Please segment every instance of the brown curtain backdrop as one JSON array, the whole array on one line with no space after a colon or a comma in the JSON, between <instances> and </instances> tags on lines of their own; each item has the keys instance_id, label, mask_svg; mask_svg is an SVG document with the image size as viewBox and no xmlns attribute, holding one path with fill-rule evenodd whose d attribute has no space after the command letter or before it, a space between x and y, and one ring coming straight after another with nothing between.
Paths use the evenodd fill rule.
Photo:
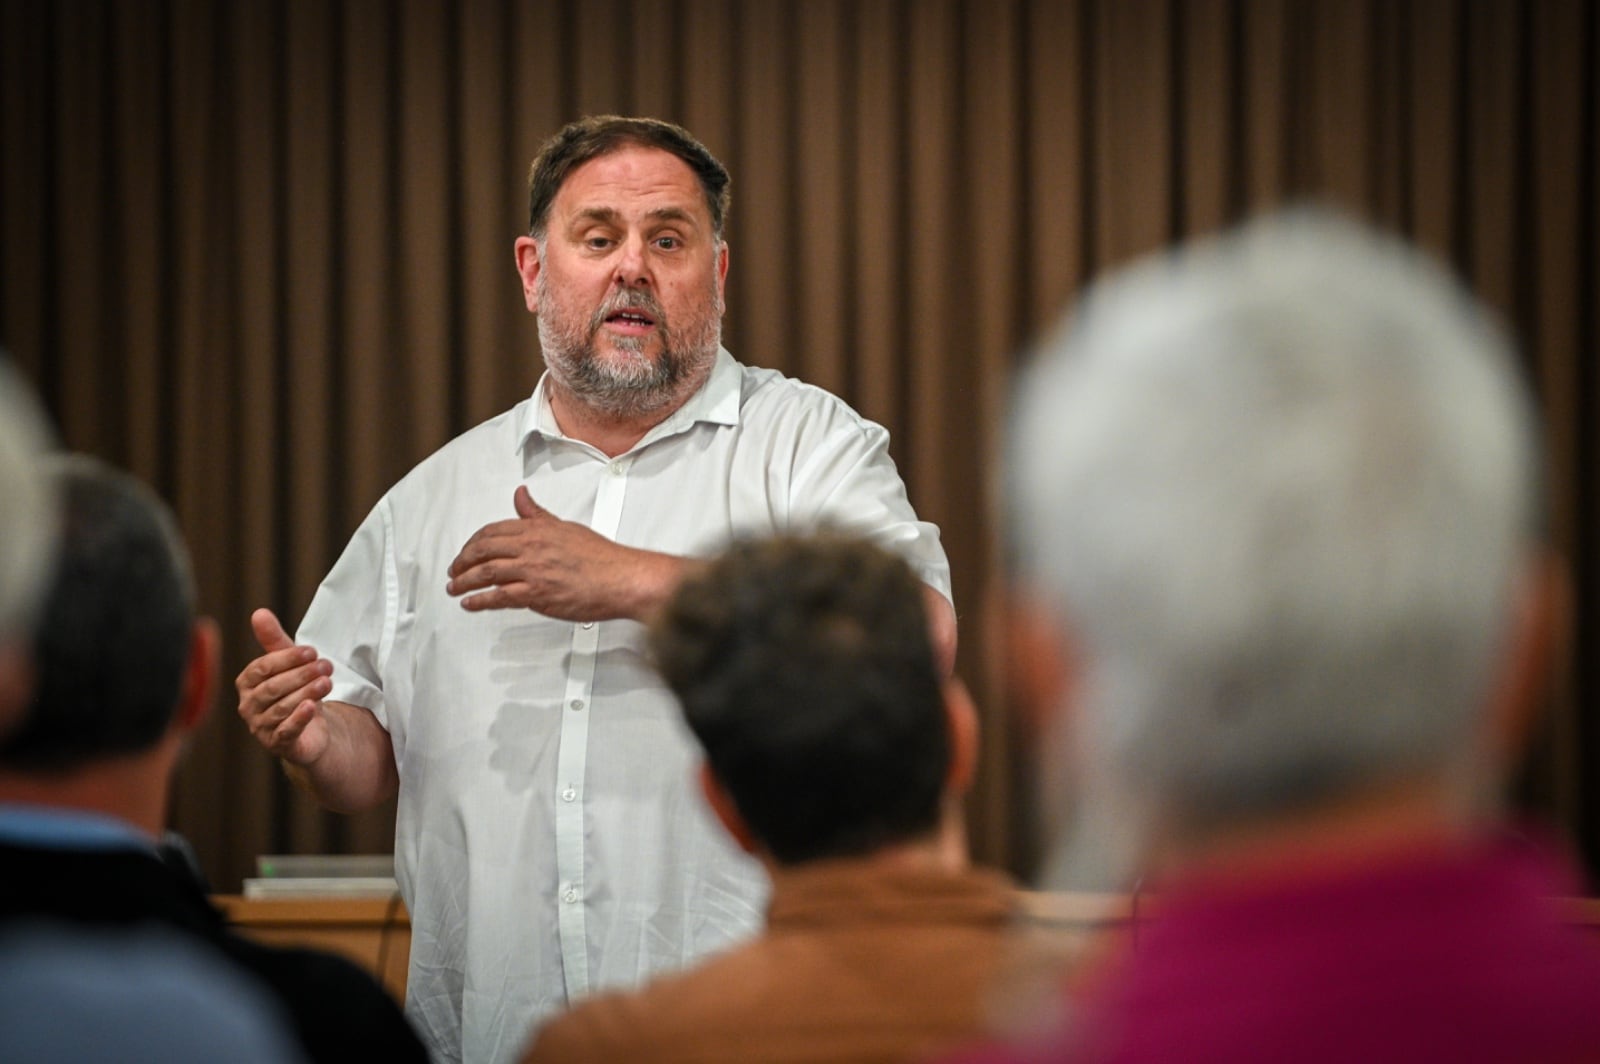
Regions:
<instances>
[{"instance_id":1,"label":"brown curtain backdrop","mask_svg":"<svg viewBox=\"0 0 1600 1064\"><path fill-rule=\"evenodd\" d=\"M1011 367L1096 270L1287 200L1324 198L1405 233L1452 262L1517 327L1549 418L1553 533L1574 556L1579 624L1524 791L1600 853L1600 677L1596 673L1596 499L1597 161L1596 10L1580 0L466 0L262 0L1 0L0 337L43 392L69 447L100 454L148 479L174 504L193 547L205 607L226 630L225 681L252 656L248 612L269 604L293 624L354 526L391 482L447 438L525 396L539 372L535 330L521 303L510 243L524 229L524 173L538 143L569 118L600 111L650 113L685 123L728 163L736 179L726 344L744 361L778 368L834 391L889 429L915 505L944 529L964 628L960 668L985 706L987 749L970 816L980 858L1024 869L1031 856L1025 759L987 651L1001 639L979 608L998 556L990 468ZM220 889L235 889L259 852L387 851L393 812L346 819L322 813L293 791L237 720L228 683L178 782L174 816Z\"/></svg>"}]
</instances>

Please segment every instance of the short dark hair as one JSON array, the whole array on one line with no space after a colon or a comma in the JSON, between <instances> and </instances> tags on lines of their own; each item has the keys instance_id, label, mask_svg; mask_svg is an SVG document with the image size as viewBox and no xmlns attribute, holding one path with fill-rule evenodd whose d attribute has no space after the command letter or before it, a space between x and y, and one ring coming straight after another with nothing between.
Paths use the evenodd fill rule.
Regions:
<instances>
[{"instance_id":1,"label":"short dark hair","mask_svg":"<svg viewBox=\"0 0 1600 1064\"><path fill-rule=\"evenodd\" d=\"M657 667L677 697L713 772L760 843L782 864L866 854L890 844L924 836L937 826L952 751L941 682L929 634L920 581L902 559L858 538L827 534L739 542L677 590L650 630L650 645Z\"/></svg>"},{"instance_id":2,"label":"short dark hair","mask_svg":"<svg viewBox=\"0 0 1600 1064\"><path fill-rule=\"evenodd\" d=\"M710 214L714 236L721 240L729 208L731 178L725 166L702 144L681 126L655 118L604 115L584 117L565 126L542 145L531 166L529 180L529 234L538 239L544 236L550 208L562 185L575 169L589 161L632 145L663 150L685 161L700 182Z\"/></svg>"},{"instance_id":3,"label":"short dark hair","mask_svg":"<svg viewBox=\"0 0 1600 1064\"><path fill-rule=\"evenodd\" d=\"M59 496L60 520L55 565L35 632L36 694L19 728L0 747L0 767L29 772L61 772L107 757L141 752L154 746L169 728L180 699L195 613L195 594L188 559L170 512L153 491L134 478L86 455L57 455L46 460L47 474Z\"/></svg>"}]
</instances>

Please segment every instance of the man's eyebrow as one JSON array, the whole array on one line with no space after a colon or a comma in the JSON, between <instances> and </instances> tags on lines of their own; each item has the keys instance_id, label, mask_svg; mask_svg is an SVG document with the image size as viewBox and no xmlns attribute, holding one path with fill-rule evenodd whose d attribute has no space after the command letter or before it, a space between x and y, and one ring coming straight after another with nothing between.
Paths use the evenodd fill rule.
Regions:
<instances>
[{"instance_id":1,"label":"man's eyebrow","mask_svg":"<svg viewBox=\"0 0 1600 1064\"><path fill-rule=\"evenodd\" d=\"M668 206L654 209L648 212L647 217L659 221L679 221L693 224L695 220L690 212L680 207Z\"/></svg>"},{"instance_id":2,"label":"man's eyebrow","mask_svg":"<svg viewBox=\"0 0 1600 1064\"><path fill-rule=\"evenodd\" d=\"M608 224L618 224L621 218L620 214L615 208L605 207L589 207L579 210L573 217L574 222L598 222Z\"/></svg>"},{"instance_id":3,"label":"man's eyebrow","mask_svg":"<svg viewBox=\"0 0 1600 1064\"><path fill-rule=\"evenodd\" d=\"M582 208L573 215L573 223L597 222L602 224L622 225L622 213L613 207L598 206ZM645 217L653 221L669 221L695 224L695 219L691 212L682 207L674 206L665 206L652 209L646 213Z\"/></svg>"}]
</instances>

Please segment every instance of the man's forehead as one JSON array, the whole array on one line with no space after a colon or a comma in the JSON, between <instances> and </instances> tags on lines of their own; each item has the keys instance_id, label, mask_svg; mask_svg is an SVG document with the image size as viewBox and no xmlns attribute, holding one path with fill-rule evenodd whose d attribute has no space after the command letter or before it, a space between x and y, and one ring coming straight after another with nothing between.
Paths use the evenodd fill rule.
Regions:
<instances>
[{"instance_id":1,"label":"man's forehead","mask_svg":"<svg viewBox=\"0 0 1600 1064\"><path fill-rule=\"evenodd\" d=\"M667 150L630 144L587 161L575 169L560 186L552 205L557 213L569 218L580 216L675 216L709 225L710 213L701 184L687 163Z\"/></svg>"}]
</instances>

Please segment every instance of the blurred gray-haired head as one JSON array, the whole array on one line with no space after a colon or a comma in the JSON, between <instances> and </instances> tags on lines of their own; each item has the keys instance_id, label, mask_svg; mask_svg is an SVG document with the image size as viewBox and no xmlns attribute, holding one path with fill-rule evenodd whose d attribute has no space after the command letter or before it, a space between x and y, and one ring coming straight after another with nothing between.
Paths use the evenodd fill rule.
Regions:
<instances>
[{"instance_id":1,"label":"blurred gray-haired head","mask_svg":"<svg viewBox=\"0 0 1600 1064\"><path fill-rule=\"evenodd\" d=\"M1079 802L1065 860L1100 865L1100 879L1121 877L1153 828L1186 838L1303 809L1376 785L1425 777L1459 781L1463 801L1475 800L1486 784L1477 737L1522 568L1542 530L1536 416L1505 333L1455 280L1408 246L1328 212L1304 209L1269 217L1128 269L1095 286L1020 381L1009 443L1006 492L1019 574L1070 635L1076 671L1069 716L1047 749L1047 804ZM1057 880L1096 880L1058 866Z\"/></svg>"},{"instance_id":2,"label":"blurred gray-haired head","mask_svg":"<svg viewBox=\"0 0 1600 1064\"><path fill-rule=\"evenodd\" d=\"M51 549L55 538L56 516L52 495L40 465L50 439L46 421L30 389L0 351L0 645L26 636L36 613L39 597L49 574Z\"/></svg>"}]
</instances>

